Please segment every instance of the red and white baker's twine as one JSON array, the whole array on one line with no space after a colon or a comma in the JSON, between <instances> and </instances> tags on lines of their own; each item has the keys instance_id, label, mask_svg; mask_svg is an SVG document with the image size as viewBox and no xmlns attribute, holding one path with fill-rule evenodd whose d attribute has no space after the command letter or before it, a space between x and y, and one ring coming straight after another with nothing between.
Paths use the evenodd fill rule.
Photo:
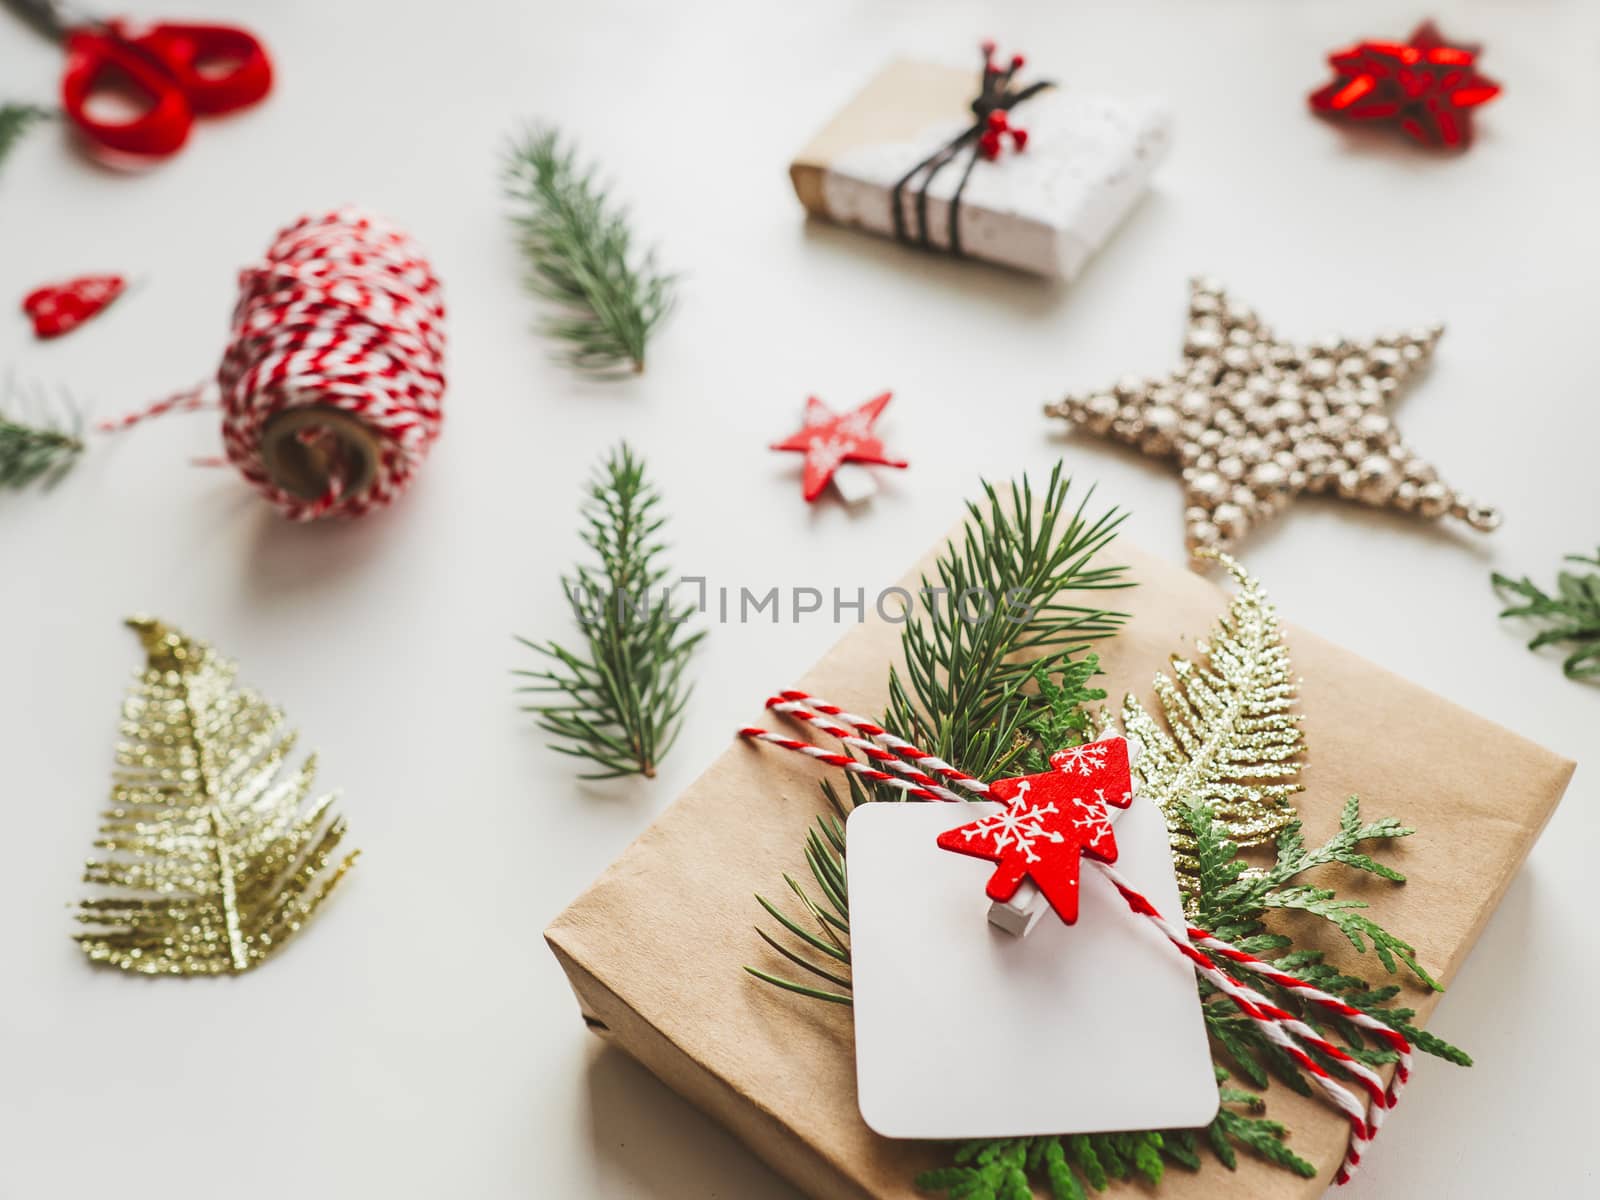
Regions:
<instances>
[{"instance_id":1,"label":"red and white baker's twine","mask_svg":"<svg viewBox=\"0 0 1600 1200\"><path fill-rule=\"evenodd\" d=\"M1410 1077L1411 1043L1397 1031L1343 1001L1200 929L1170 921L1109 865L1088 857L1082 861L1100 870L1137 915L1143 917L1191 962L1195 970L1221 991L1309 1076L1327 1099L1347 1115L1352 1131L1348 1151L1335 1179L1347 1183ZM861 717L805 693L790 690L768 700L768 709L806 722L864 754L867 761L752 726L739 729L740 737L768 742L926 800L961 801L954 787L978 797L989 794L988 784L963 773ZM1393 1082L1386 1088L1377 1073L1254 989L1237 981L1216 964L1219 958L1293 992L1309 1003L1374 1035L1397 1054ZM1307 1052L1308 1047L1331 1060L1365 1092L1366 1101Z\"/></svg>"},{"instance_id":2,"label":"red and white baker's twine","mask_svg":"<svg viewBox=\"0 0 1600 1200\"><path fill-rule=\"evenodd\" d=\"M114 432L156 415L218 405L223 411L222 438L228 460L289 519L308 520L334 514L356 516L388 504L405 489L439 433L442 420L444 333L441 287L422 251L408 235L379 218L349 208L299 220L278 235L261 263L240 271L241 295L233 314L231 337L213 387L173 397L99 428ZM322 495L308 500L281 489L271 478L260 454L264 426L282 411L313 406L338 410L367 426L378 444L377 466L370 484L352 495L336 467ZM319 437L314 425L299 436Z\"/></svg>"}]
</instances>

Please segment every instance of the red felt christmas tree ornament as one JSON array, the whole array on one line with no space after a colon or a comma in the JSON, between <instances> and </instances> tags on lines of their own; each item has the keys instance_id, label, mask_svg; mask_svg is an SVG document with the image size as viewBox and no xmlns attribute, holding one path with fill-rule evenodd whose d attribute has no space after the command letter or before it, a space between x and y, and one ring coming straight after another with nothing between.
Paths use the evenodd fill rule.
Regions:
<instances>
[{"instance_id":1,"label":"red felt christmas tree ornament","mask_svg":"<svg viewBox=\"0 0 1600 1200\"><path fill-rule=\"evenodd\" d=\"M1057 752L1050 759L1052 770L1041 774L995 781L989 786L989 796L1005 804L999 812L947 831L937 838L941 848L997 863L986 889L990 899L1005 903L1015 896L1024 879L1031 879L1064 923L1074 924L1078 915L1081 856L1086 854L1110 865L1118 859L1110 807L1126 809L1132 802L1132 785L1127 741L1118 736Z\"/></svg>"}]
</instances>

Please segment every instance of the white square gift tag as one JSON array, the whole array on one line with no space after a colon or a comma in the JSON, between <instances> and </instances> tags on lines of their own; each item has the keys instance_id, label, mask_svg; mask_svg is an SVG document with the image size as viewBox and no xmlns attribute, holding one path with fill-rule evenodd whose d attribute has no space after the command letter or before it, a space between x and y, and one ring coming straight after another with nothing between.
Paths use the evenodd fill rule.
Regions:
<instances>
[{"instance_id":1,"label":"white square gift tag","mask_svg":"<svg viewBox=\"0 0 1600 1200\"><path fill-rule=\"evenodd\" d=\"M1209 1123L1219 1107L1212 1062L1192 966L1149 922L1135 915L1098 870L1084 862L1078 921L1070 927L1049 912L1022 938L991 925L985 884L993 865L941 849L935 840L945 831L999 810L997 803L870 803L853 810L847 824L847 850L858 1098L863 1118L876 1133L895 1138L955 1139L1196 1127ZM1151 801L1137 797L1116 823L1117 871L1169 918L1183 919L1164 819Z\"/></svg>"}]
</instances>

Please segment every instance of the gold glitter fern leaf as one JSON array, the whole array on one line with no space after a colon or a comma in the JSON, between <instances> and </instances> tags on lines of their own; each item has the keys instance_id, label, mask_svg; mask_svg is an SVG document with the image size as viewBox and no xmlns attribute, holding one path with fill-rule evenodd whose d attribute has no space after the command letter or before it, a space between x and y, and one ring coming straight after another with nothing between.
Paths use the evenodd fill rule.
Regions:
<instances>
[{"instance_id":1,"label":"gold glitter fern leaf","mask_svg":"<svg viewBox=\"0 0 1600 1200\"><path fill-rule=\"evenodd\" d=\"M1192 881L1198 869L1193 836L1183 815L1188 806L1208 805L1232 842L1242 847L1266 844L1297 816L1291 798L1303 788L1298 781L1303 743L1297 714L1293 710L1296 688L1276 611L1258 581L1226 555L1216 555L1240 587L1208 639L1197 644L1204 663L1173 655L1171 677L1159 673L1153 681L1166 729L1131 694L1124 699L1122 717L1126 731L1143 745L1134 770L1139 791L1155 800L1166 816L1176 865L1186 893L1195 893Z\"/></svg>"},{"instance_id":2,"label":"gold glitter fern leaf","mask_svg":"<svg viewBox=\"0 0 1600 1200\"><path fill-rule=\"evenodd\" d=\"M259 965L299 930L355 861L356 853L334 860L346 825L331 813L331 794L306 804L314 778L314 755L293 773L281 774L296 737L282 731L283 714L252 692L234 688L235 666L206 646L153 619L129 620L143 641L148 664L125 702L111 801L95 845L105 856L86 863L84 881L104 891L79 905L77 919L87 928L76 937L91 961L156 976L238 974Z\"/></svg>"}]
</instances>

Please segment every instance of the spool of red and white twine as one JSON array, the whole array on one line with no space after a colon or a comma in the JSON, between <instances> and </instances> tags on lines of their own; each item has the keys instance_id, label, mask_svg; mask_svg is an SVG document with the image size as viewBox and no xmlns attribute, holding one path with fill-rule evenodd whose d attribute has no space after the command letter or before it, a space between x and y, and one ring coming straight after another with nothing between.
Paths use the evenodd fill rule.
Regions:
<instances>
[{"instance_id":1,"label":"spool of red and white twine","mask_svg":"<svg viewBox=\"0 0 1600 1200\"><path fill-rule=\"evenodd\" d=\"M356 517L392 502L408 485L439 433L442 421L444 333L441 286L418 245L386 220L346 207L320 216L305 216L278 234L261 263L243 268L228 346L213 385L159 402L136 414L101 424L101 430L116 431L165 412L221 407L223 448L229 461L288 518L301 521L336 515Z\"/></svg>"},{"instance_id":2,"label":"spool of red and white twine","mask_svg":"<svg viewBox=\"0 0 1600 1200\"><path fill-rule=\"evenodd\" d=\"M1413 1051L1408 1039L1374 1017L1199 928L1168 919L1110 865L1086 856L1083 863L1100 871L1128 905L1257 1025L1261 1032L1308 1074L1324 1098L1344 1113L1351 1127L1350 1143L1335 1179L1346 1184L1409 1079ZM866 761L754 726L739 729L740 737L770 743L900 790L920 800L956 801L989 795L989 785L928 754L872 722L800 691L787 691L768 700L767 709L801 720L864 755ZM1361 1028L1396 1054L1396 1072L1387 1088L1374 1070L1257 991L1233 977L1243 970L1283 987L1320 1012ZM1365 1100L1323 1064L1330 1063L1365 1094ZM1226 960L1235 973L1224 972L1218 960Z\"/></svg>"}]
</instances>

